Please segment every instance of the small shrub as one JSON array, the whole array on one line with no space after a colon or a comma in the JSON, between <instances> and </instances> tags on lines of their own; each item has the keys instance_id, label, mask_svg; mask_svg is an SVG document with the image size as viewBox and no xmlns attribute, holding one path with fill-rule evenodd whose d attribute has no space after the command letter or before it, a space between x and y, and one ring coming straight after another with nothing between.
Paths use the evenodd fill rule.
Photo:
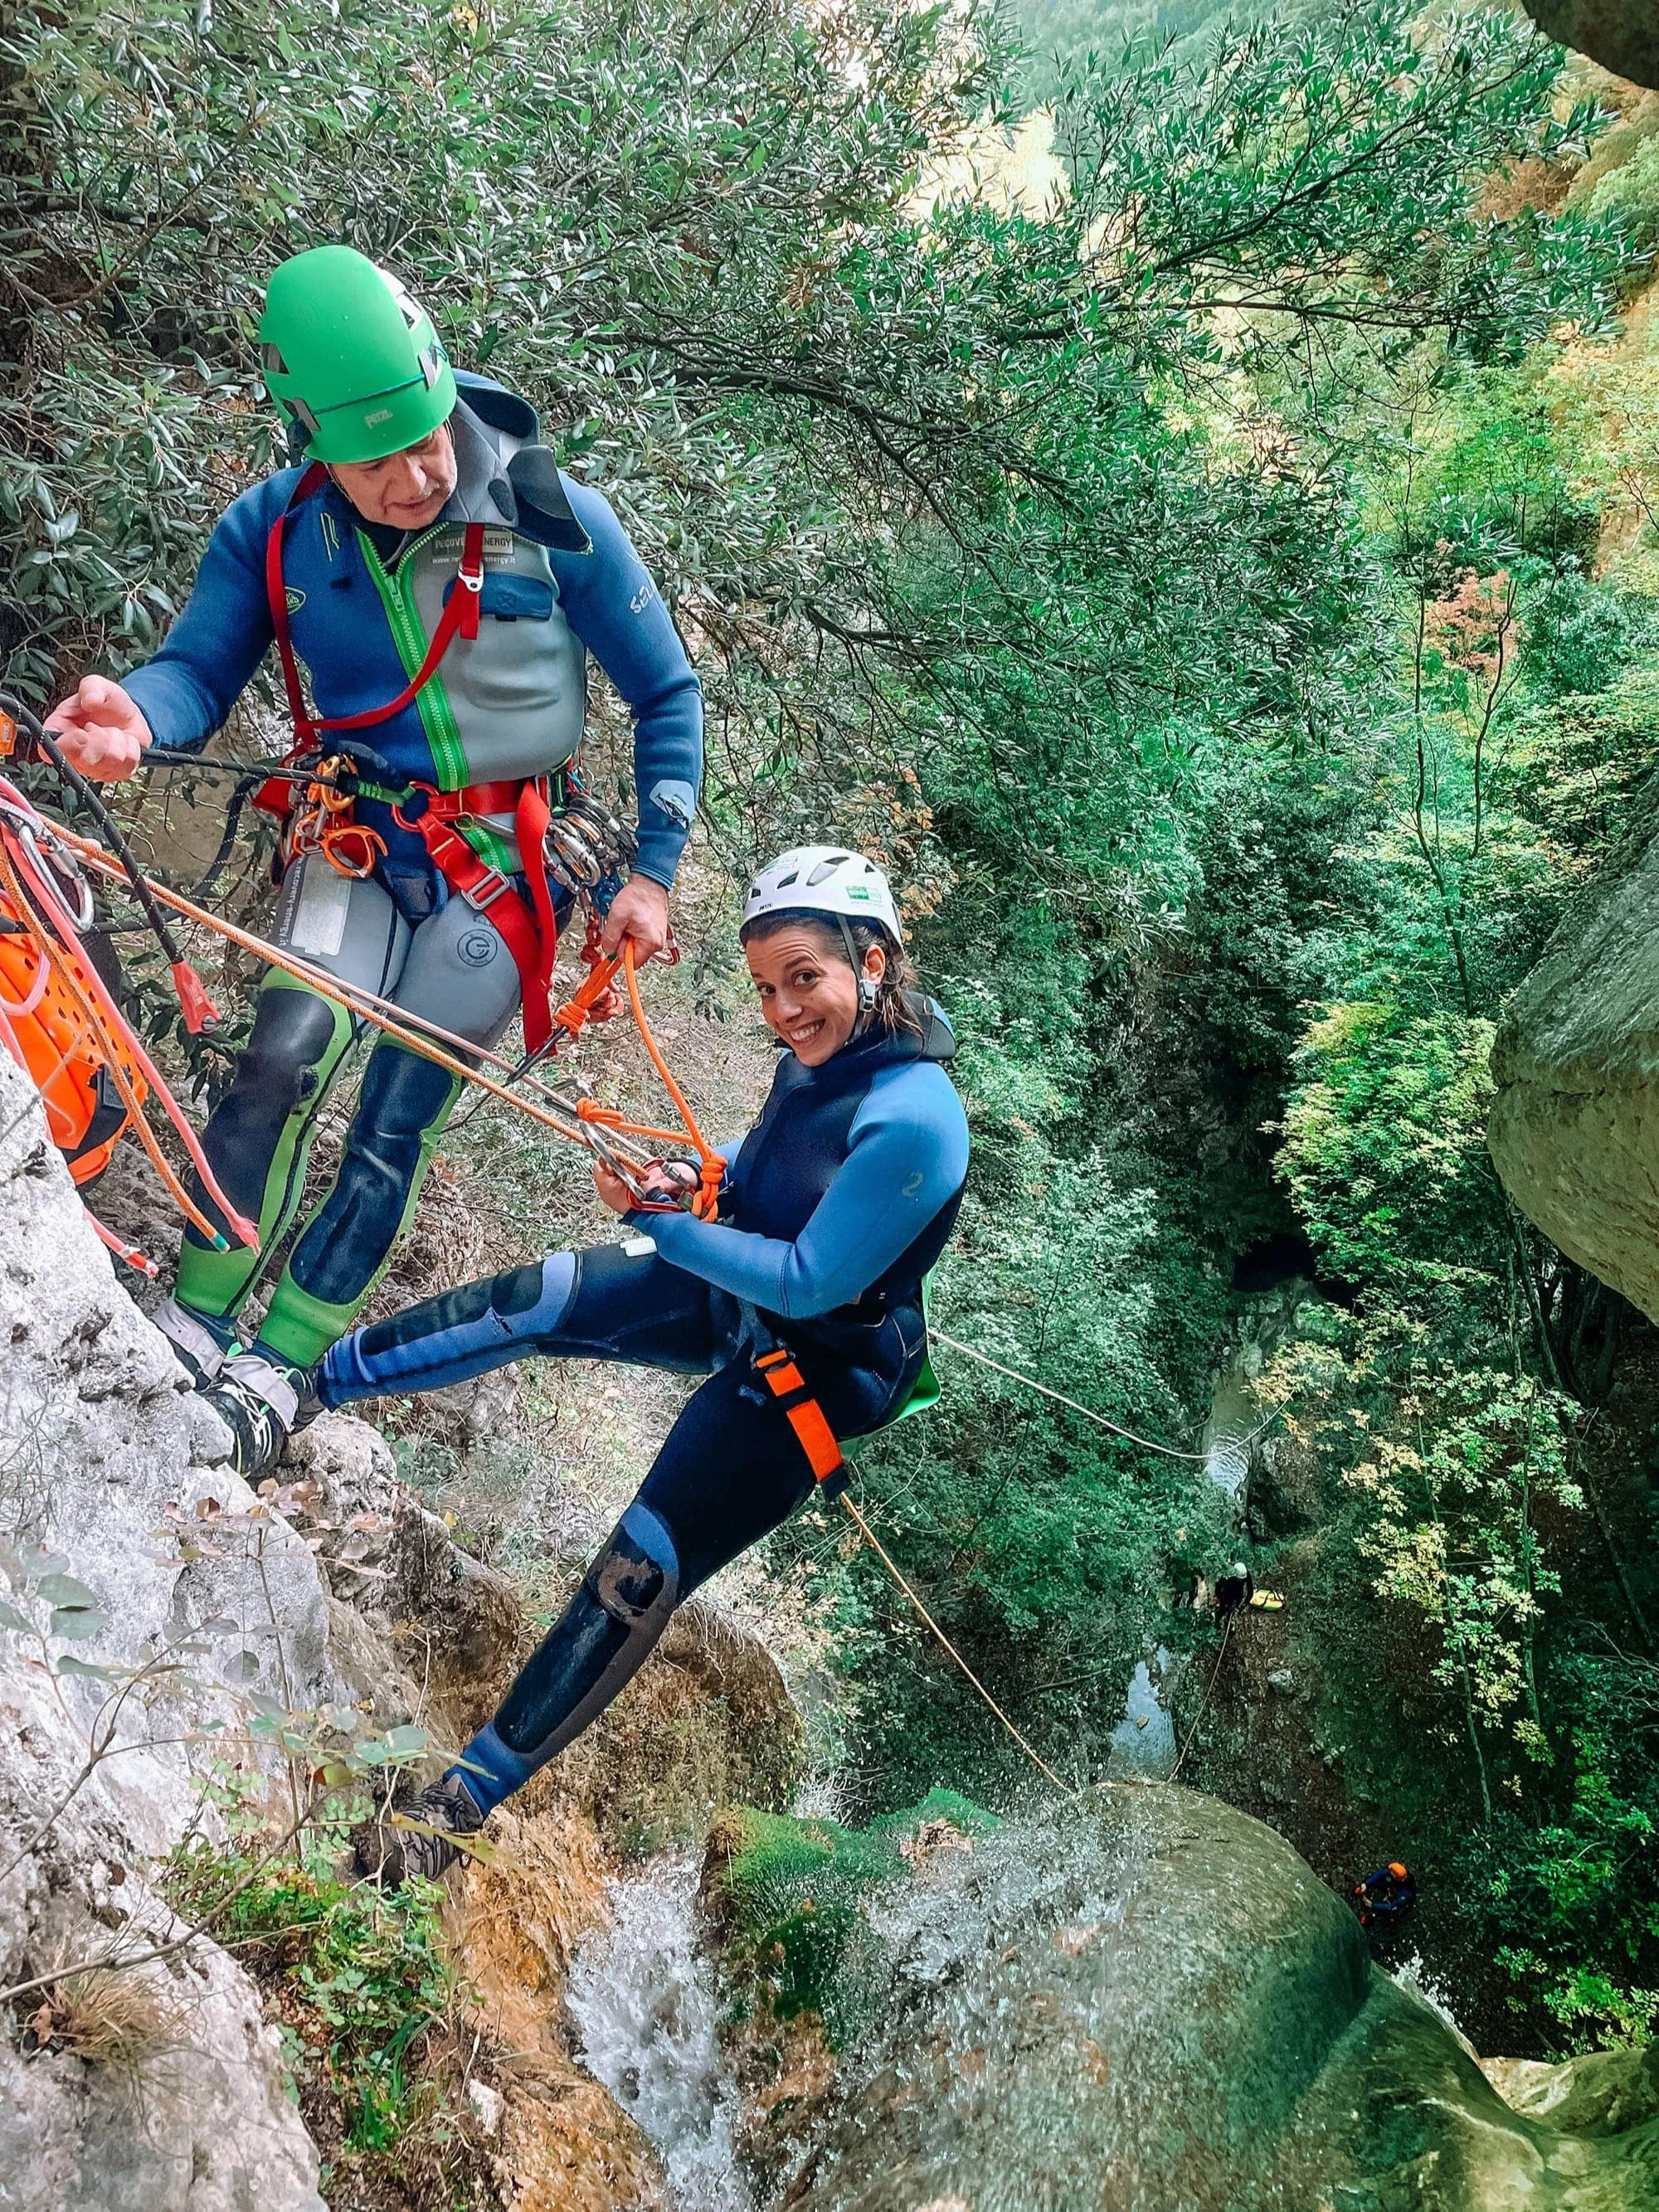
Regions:
<instances>
[{"instance_id":1,"label":"small shrub","mask_svg":"<svg viewBox=\"0 0 1659 2212\"><path fill-rule=\"evenodd\" d=\"M198 1911L252 1871L254 1878L218 1915L215 1934L243 1960L280 2016L290 2073L301 2090L327 2087L340 2099L344 2146L354 2152L386 2152L432 2110L439 2094L414 2063L421 2039L446 2022L458 1998L458 1983L441 1948L441 1887L409 1883L392 1896L342 1882L319 1854L259 1864L258 1852L236 1842L225 1852L198 1838L173 1854L166 1887L180 1911Z\"/></svg>"},{"instance_id":2,"label":"small shrub","mask_svg":"<svg viewBox=\"0 0 1659 2212\"><path fill-rule=\"evenodd\" d=\"M781 2021L811 2011L823 2018L831 2049L844 2047L858 2021L860 1954L870 1937L859 1907L871 1892L914 1874L918 1861L953 1842L962 1849L997 1826L995 1819L953 1790L933 1790L917 1805L853 1831L829 1820L799 1820L744 1807L726 1808L711 1828L704 1882L705 1902L729 1933L729 1955L740 1977L752 1984L752 1998Z\"/></svg>"}]
</instances>

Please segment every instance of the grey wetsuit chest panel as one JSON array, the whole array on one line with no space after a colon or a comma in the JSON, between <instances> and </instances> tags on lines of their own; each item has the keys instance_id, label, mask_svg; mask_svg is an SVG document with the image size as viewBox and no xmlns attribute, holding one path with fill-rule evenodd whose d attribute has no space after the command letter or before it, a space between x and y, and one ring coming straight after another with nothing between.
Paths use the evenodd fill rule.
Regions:
<instances>
[{"instance_id":1,"label":"grey wetsuit chest panel","mask_svg":"<svg viewBox=\"0 0 1659 2212\"><path fill-rule=\"evenodd\" d=\"M483 552L485 573L477 640L455 639L445 658L439 678L472 783L540 775L570 761L580 744L586 710L586 653L565 617L546 550L502 525L486 526ZM447 523L410 553L413 599L428 641L441 621L446 594L455 584L465 534L461 525Z\"/></svg>"}]
</instances>

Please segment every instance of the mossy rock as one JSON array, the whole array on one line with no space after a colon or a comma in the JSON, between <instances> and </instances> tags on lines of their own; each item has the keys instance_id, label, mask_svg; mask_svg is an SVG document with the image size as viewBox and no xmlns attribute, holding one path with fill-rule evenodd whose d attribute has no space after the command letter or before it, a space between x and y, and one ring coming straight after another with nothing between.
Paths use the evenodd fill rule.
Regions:
<instances>
[{"instance_id":1,"label":"mossy rock","mask_svg":"<svg viewBox=\"0 0 1659 2212\"><path fill-rule=\"evenodd\" d=\"M826 1819L797 1819L743 1805L722 1808L709 1830L702 1885L703 1911L726 1948L729 1966L755 1982L754 1996L781 2021L810 2010L822 2016L833 2045L843 2040L857 2014L858 1954L866 1941L859 1908L865 1898L882 1886L911 1878L934 1856L966 1851L998 1826L995 1818L957 1792L936 1788L914 1807L880 1817L858 1831Z\"/></svg>"}]
</instances>

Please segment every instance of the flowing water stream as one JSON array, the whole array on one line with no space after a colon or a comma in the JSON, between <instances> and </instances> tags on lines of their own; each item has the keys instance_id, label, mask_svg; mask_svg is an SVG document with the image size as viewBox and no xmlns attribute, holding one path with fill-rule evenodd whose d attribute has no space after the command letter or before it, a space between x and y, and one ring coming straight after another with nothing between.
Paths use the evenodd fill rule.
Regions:
<instances>
[{"instance_id":1,"label":"flowing water stream","mask_svg":"<svg viewBox=\"0 0 1659 2212\"><path fill-rule=\"evenodd\" d=\"M1246 1488L1265 1417L1256 1386L1265 1366L1294 1327L1300 1306L1320 1295L1305 1279L1294 1275L1243 1300L1231 1352L1218 1370L1202 1440L1206 1474L1233 1502L1237 1525L1243 1526ZM1160 1645L1137 1663L1126 1691L1124 1716L1112 1734L1109 1774L1114 1778L1165 1779L1176 1765L1179 1747L1169 1706L1188 1662Z\"/></svg>"},{"instance_id":2,"label":"flowing water stream","mask_svg":"<svg viewBox=\"0 0 1659 2212\"><path fill-rule=\"evenodd\" d=\"M611 1925L582 1948L571 1971L566 1997L579 2032L578 2057L640 2127L662 2161L671 2212L753 2212L752 2200L735 2159L738 2094L726 2071L716 2034L719 2002L712 1967L697 1946L696 1908L697 1867L690 1856L676 1855L654 1862L643 1873L611 1884Z\"/></svg>"}]
</instances>

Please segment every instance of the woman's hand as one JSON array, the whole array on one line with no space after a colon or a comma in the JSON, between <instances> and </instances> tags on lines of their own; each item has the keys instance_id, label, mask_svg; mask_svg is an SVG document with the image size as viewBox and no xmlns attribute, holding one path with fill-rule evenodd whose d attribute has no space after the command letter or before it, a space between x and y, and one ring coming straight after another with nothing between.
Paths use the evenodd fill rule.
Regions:
<instances>
[{"instance_id":1,"label":"woman's hand","mask_svg":"<svg viewBox=\"0 0 1659 2212\"><path fill-rule=\"evenodd\" d=\"M647 1198L662 1205L677 1206L698 1185L698 1172L689 1162L654 1163L641 1178ZM592 1170L596 1188L604 1204L620 1215L641 1203L621 1176L605 1161L596 1158Z\"/></svg>"},{"instance_id":2,"label":"woman's hand","mask_svg":"<svg viewBox=\"0 0 1659 2212\"><path fill-rule=\"evenodd\" d=\"M637 1201L625 1182L606 1162L596 1157L592 1169L594 1185L602 1201L612 1212L621 1215L633 1208Z\"/></svg>"}]
</instances>

